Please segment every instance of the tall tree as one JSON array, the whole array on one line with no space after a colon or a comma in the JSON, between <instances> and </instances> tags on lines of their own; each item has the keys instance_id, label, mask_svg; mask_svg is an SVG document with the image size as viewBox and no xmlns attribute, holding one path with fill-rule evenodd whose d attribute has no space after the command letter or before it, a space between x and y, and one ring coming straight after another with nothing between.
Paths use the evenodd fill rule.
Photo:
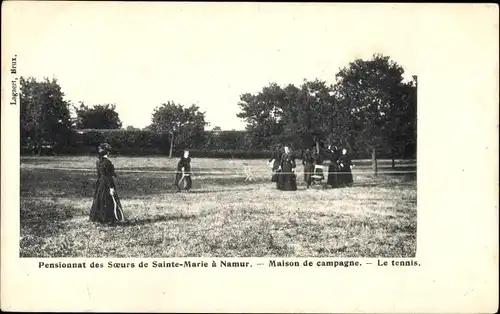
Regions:
<instances>
[{"instance_id":1,"label":"tall tree","mask_svg":"<svg viewBox=\"0 0 500 314\"><path fill-rule=\"evenodd\" d=\"M152 120L151 129L157 132L165 133L169 134L170 149L169 156L171 159L174 147L180 144L189 145L194 145L201 141L204 135L204 129L207 124L205 121L205 113L200 111L198 106L192 105L189 107L183 107L182 105L176 104L172 101L168 101L155 109L152 115Z\"/></svg>"},{"instance_id":2,"label":"tall tree","mask_svg":"<svg viewBox=\"0 0 500 314\"><path fill-rule=\"evenodd\" d=\"M280 86L275 83L271 83L263 88L258 94L253 94L247 93L240 96L240 101L238 105L242 111L236 116L243 119L247 122L247 130L251 136L251 140L252 146L260 148L266 148L273 143L280 139L283 129L283 121L282 123L283 108L285 104L285 92Z\"/></svg>"},{"instance_id":3,"label":"tall tree","mask_svg":"<svg viewBox=\"0 0 500 314\"><path fill-rule=\"evenodd\" d=\"M128 131L139 131L142 129L133 126L131 125L127 126L125 129Z\"/></svg>"},{"instance_id":4,"label":"tall tree","mask_svg":"<svg viewBox=\"0 0 500 314\"><path fill-rule=\"evenodd\" d=\"M254 146L266 147L279 141L285 141L297 147L308 146L318 140L331 141L335 138L343 136L345 132L340 130L347 125L339 119L343 116L337 112L343 108L337 106L333 86L327 86L326 82L317 79L312 81L305 80L300 87L290 84L283 88L274 83L264 87L262 91L256 95L248 94L242 95L240 105L242 110L237 116L245 119L247 123L247 129L253 138Z\"/></svg>"},{"instance_id":5,"label":"tall tree","mask_svg":"<svg viewBox=\"0 0 500 314\"><path fill-rule=\"evenodd\" d=\"M325 81L317 80L311 81L304 81L300 88L290 85L285 88L287 104L284 114L283 122L285 125L284 129L287 138L295 138L298 145L303 146L308 146L315 142L318 147L320 140L331 142L336 138L340 136L340 128L344 125L338 124L339 110L334 95L332 86L327 86Z\"/></svg>"},{"instance_id":6,"label":"tall tree","mask_svg":"<svg viewBox=\"0 0 500 314\"><path fill-rule=\"evenodd\" d=\"M117 111L116 113L116 106L112 104L97 105L90 108L82 102L80 102L80 106L75 108L77 116L76 127L82 129L117 129L121 128L122 124Z\"/></svg>"},{"instance_id":7,"label":"tall tree","mask_svg":"<svg viewBox=\"0 0 500 314\"><path fill-rule=\"evenodd\" d=\"M415 127L416 121L416 87L411 81L400 85L394 100L394 104L387 113L387 123L384 134L386 139L387 145L390 149L392 162L392 168L395 168L395 156L402 156L410 148L416 147L416 131Z\"/></svg>"},{"instance_id":8,"label":"tall tree","mask_svg":"<svg viewBox=\"0 0 500 314\"><path fill-rule=\"evenodd\" d=\"M400 114L404 109L398 107L401 103L400 99L404 72L403 68L387 56L376 54L369 60L356 59L337 73L336 95L345 108L344 112L349 113L349 118L354 136L358 139L358 143L370 149L372 153L372 166L375 174L377 172L377 150L395 143L389 139L395 126L402 122L404 115Z\"/></svg>"},{"instance_id":9,"label":"tall tree","mask_svg":"<svg viewBox=\"0 0 500 314\"><path fill-rule=\"evenodd\" d=\"M71 135L72 126L68 102L64 100L64 95L59 84L55 78L51 80L47 78L41 81L37 81L33 76L26 79L21 76L20 83L20 116L21 138L21 143L29 143L35 147L35 150L39 155L41 146L43 142L54 142L58 144L65 144Z\"/></svg>"}]
</instances>

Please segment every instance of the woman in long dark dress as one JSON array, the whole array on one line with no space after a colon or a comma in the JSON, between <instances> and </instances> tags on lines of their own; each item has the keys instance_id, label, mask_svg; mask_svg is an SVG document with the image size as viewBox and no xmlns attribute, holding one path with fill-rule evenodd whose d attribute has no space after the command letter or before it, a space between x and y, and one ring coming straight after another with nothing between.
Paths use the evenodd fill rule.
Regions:
<instances>
[{"instance_id":1,"label":"woman in long dark dress","mask_svg":"<svg viewBox=\"0 0 500 314\"><path fill-rule=\"evenodd\" d=\"M340 185L345 186L351 186L353 182L352 169L353 165L351 160L348 154L347 153L347 149L343 149L342 154L339 158L339 168L341 173L340 178Z\"/></svg>"},{"instance_id":2,"label":"woman in long dark dress","mask_svg":"<svg viewBox=\"0 0 500 314\"><path fill-rule=\"evenodd\" d=\"M93 201L90 213L90 221L97 222L104 224L113 224L119 221L123 220L123 213L121 210L121 203L117 192L114 178L117 177L114 166L108 157L111 151L111 146L106 143L102 143L98 149L98 159L96 162L97 174L98 178L96 184L94 192ZM117 209L115 213L115 208Z\"/></svg>"},{"instance_id":3,"label":"woman in long dark dress","mask_svg":"<svg viewBox=\"0 0 500 314\"><path fill-rule=\"evenodd\" d=\"M327 155L330 162L328 169L327 185L329 185L333 188L335 188L339 186L339 173L338 161L340 156L339 149L335 146L331 147L331 145L328 149Z\"/></svg>"},{"instance_id":4,"label":"woman in long dark dress","mask_svg":"<svg viewBox=\"0 0 500 314\"><path fill-rule=\"evenodd\" d=\"M185 150L177 165L177 171L175 181L175 185L180 192L183 189L187 191L187 190L191 189L192 186L191 169L190 165L191 159L189 156L189 151ZM183 184L182 188L181 184Z\"/></svg>"},{"instance_id":5,"label":"woman in long dark dress","mask_svg":"<svg viewBox=\"0 0 500 314\"><path fill-rule=\"evenodd\" d=\"M277 172L279 168L281 160L282 150L281 152L282 148L281 145L278 145L274 150L270 159L269 158L269 163L272 163L272 174L271 181L273 182L277 182L278 174Z\"/></svg>"},{"instance_id":6,"label":"woman in long dark dress","mask_svg":"<svg viewBox=\"0 0 500 314\"><path fill-rule=\"evenodd\" d=\"M312 176L314 173L315 163L315 159L311 150L307 148L303 155L303 158L302 163L304 166L304 180L306 183L308 189L310 188L312 181Z\"/></svg>"},{"instance_id":7,"label":"woman in long dark dress","mask_svg":"<svg viewBox=\"0 0 500 314\"><path fill-rule=\"evenodd\" d=\"M290 150L288 146L285 146L283 155L281 157L280 169L281 171L278 177L277 188L284 191L293 191L297 190L296 178L295 169L296 167L295 158Z\"/></svg>"}]
</instances>

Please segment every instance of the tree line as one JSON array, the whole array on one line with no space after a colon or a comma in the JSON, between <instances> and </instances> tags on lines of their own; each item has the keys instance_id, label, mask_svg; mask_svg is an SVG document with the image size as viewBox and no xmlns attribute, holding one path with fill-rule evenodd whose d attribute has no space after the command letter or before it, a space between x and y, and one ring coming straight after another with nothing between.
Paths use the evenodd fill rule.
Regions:
<instances>
[{"instance_id":1,"label":"tree line","mask_svg":"<svg viewBox=\"0 0 500 314\"><path fill-rule=\"evenodd\" d=\"M39 146L46 142L56 143L60 147L73 147L78 136L77 130L122 130L112 134L133 147L156 147L168 150L170 156L180 149L188 147L209 150L238 150L267 151L276 143L287 143L296 149L311 147L318 139L326 143L346 147L355 154L364 156L369 152L375 163L379 152L386 157L398 158L414 155L416 151L416 134L417 78L405 83L403 68L387 56L376 54L369 60L355 59L335 74L336 82L330 86L323 80L306 80L299 86L289 84L284 87L272 82L256 94L244 93L237 104L241 110L237 116L246 122L246 130L241 132L208 132L204 113L195 105L185 106L169 101L156 107L151 116L151 124L142 130L130 126L124 129L114 104L100 104L90 107L81 102L76 107L65 99L61 88L56 79L38 81L33 78L21 78L21 117L21 145ZM96 139L106 137L103 132L88 132ZM77 116L73 119L70 114L72 107Z\"/></svg>"},{"instance_id":2,"label":"tree line","mask_svg":"<svg viewBox=\"0 0 500 314\"><path fill-rule=\"evenodd\" d=\"M283 87L271 83L258 94L243 94L239 103L241 111L237 116L247 121L247 130L252 137L252 142L265 147L278 142L286 142L295 147L311 147L318 137L328 144L342 146L352 151L370 151L375 162L377 151L389 152L392 158L414 154L416 149L416 128L417 88L416 76L409 82L404 82L404 69L388 57L376 54L369 60L357 59L338 71L335 84L328 85L322 80L305 81L298 87L291 84Z\"/></svg>"}]
</instances>

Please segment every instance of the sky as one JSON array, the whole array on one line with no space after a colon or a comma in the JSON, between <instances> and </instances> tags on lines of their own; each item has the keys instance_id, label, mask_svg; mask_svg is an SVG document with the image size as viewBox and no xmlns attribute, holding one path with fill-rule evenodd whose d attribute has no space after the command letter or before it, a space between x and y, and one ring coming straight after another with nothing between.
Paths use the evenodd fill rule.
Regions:
<instances>
[{"instance_id":1,"label":"sky","mask_svg":"<svg viewBox=\"0 0 500 314\"><path fill-rule=\"evenodd\" d=\"M84 3L29 3L18 3L15 25L22 31L16 33L16 49L19 73L24 76L57 78L68 100L76 105L80 100L89 105L114 103L124 126L133 126L141 128L150 125L153 108L170 100L183 105L197 104L205 113L210 128L218 126L224 129L244 129L245 123L237 118L239 96L244 93L256 93L273 81L283 86L290 83L298 85L305 79L322 79L331 85L338 70L357 58L370 58L375 52L388 55L405 69L407 79L418 73L417 46L414 41L421 15L410 5L311 4L305 3L286 4L276 3L144 3L138 2Z\"/></svg>"}]
</instances>

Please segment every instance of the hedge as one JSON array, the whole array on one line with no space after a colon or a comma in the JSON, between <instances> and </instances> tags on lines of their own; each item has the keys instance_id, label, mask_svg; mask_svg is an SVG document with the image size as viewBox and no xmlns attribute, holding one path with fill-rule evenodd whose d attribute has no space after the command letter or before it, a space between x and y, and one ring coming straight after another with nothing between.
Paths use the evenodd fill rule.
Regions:
<instances>
[{"instance_id":1,"label":"hedge","mask_svg":"<svg viewBox=\"0 0 500 314\"><path fill-rule=\"evenodd\" d=\"M128 156L136 156L155 155L168 156L170 147L168 134L164 134L142 130L121 130L95 130L75 131L64 145L57 145L53 150L60 155L92 155L96 153L98 145L103 142L109 143L115 151L115 155ZM219 132L207 132L188 139L191 155L195 157L218 158L240 158L244 159L263 158L270 158L271 152L267 149L258 149L252 147L250 138L245 131L223 131ZM371 158L370 150L353 147L354 151L350 153L354 159L367 159ZM395 158L414 158L416 150L414 146L409 145L403 155ZM181 156L184 146L174 147L173 156ZM388 151L379 151L377 157L385 159L391 157ZM21 155L32 154L31 148L21 148Z\"/></svg>"}]
</instances>

